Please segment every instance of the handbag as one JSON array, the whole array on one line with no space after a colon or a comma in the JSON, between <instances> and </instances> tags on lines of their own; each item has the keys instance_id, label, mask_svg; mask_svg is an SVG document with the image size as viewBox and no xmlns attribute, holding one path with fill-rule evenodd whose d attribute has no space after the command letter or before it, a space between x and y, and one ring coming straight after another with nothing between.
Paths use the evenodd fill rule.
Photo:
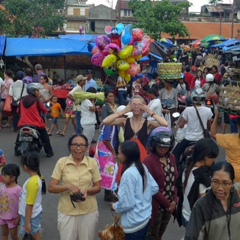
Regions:
<instances>
[{"instance_id":1,"label":"handbag","mask_svg":"<svg viewBox=\"0 0 240 240\"><path fill-rule=\"evenodd\" d=\"M5 101L3 109L4 114L8 115L6 116L11 116L12 114L12 104L11 106L12 101L12 97L10 96L8 96Z\"/></svg>"},{"instance_id":2,"label":"handbag","mask_svg":"<svg viewBox=\"0 0 240 240\"><path fill-rule=\"evenodd\" d=\"M211 138L210 134L208 130L209 129L204 129L204 128L201 118L197 109L195 105L194 107L195 109L199 120L202 128L203 130L204 139L205 138Z\"/></svg>"},{"instance_id":3,"label":"handbag","mask_svg":"<svg viewBox=\"0 0 240 240\"><path fill-rule=\"evenodd\" d=\"M23 83L21 92L20 96L21 97L16 100L12 99L12 101L11 105L14 107L18 107L20 102L20 100L22 97L23 92L25 84Z\"/></svg>"}]
</instances>

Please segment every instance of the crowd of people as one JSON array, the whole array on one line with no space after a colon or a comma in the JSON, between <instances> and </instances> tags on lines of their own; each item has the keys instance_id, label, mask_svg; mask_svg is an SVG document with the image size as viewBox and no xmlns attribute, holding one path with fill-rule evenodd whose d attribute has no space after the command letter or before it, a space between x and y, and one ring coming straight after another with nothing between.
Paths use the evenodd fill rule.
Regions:
<instances>
[{"instance_id":1,"label":"crowd of people","mask_svg":"<svg viewBox=\"0 0 240 240\"><path fill-rule=\"evenodd\" d=\"M97 84L93 78L93 72L89 69L85 75L76 76L76 86L70 91L66 100L66 109L63 110L52 90L48 77L44 73L40 64L36 64L37 79L32 79L29 70L24 73L20 70L16 75L17 81L13 81L11 72L6 71L4 80L1 84L1 122L5 101L8 96L19 103L13 111L13 119L9 116L6 124L0 127L8 127L12 125L15 133L23 126L32 126L39 131L47 157L53 157L54 153L50 140L55 127L58 135L65 136L71 118L74 133L68 140L69 155L59 159L54 167L48 189L50 193L59 194L57 228L61 240L94 240L99 217L97 195L105 185L101 180L106 173L98 165L103 159L103 155L99 153L101 145L105 146L109 162L118 165L118 172L111 175L117 185L115 192L110 188L105 188L104 200L111 203L110 207L112 211L121 214L121 224L127 240L158 240L162 239L171 217L177 218L179 225L186 227L185 240L207 239L216 240L221 239L238 240L237 229L239 225L240 201L238 193L240 181L238 174L240 170L240 151L239 118L232 118L231 134L218 133L218 121L221 116L223 124L228 113L220 113L217 108L213 111L205 105L205 100L211 98L217 107L219 99L219 92L224 81L224 75L228 70L224 63L225 71L214 66L210 69L204 69L204 55L199 52L194 62L197 71L192 72L186 55L179 56L179 61L185 61L182 77L178 80L161 80L156 72L150 81L142 72L133 79L132 88L128 89L127 84L120 76L117 80L116 91L105 93L106 100L101 111L102 124L101 131L95 154L91 155L89 149L93 141L94 135L100 124L95 99L85 99L80 103L75 97L75 93L82 92L97 93ZM2 230L2 239L7 240L10 233L12 240L19 240L18 234L32 234L34 240L41 240L41 222L44 206L42 206L42 195L46 193L46 185L40 174L39 155L34 151L23 154L21 162L22 168L30 177L21 188L17 183L19 175L19 166L7 162L2 151L0 151L1 184L0 193L0 223ZM227 159L217 163L215 160L219 154L219 145L226 150ZM185 107L180 111L179 106L179 97L185 95ZM60 114L66 119L62 132L58 121ZM185 129L182 139L176 138L175 136L181 129ZM48 126L46 116L51 111L52 125ZM18 150L19 140L17 136L15 151L15 155L21 154ZM177 121L173 115L178 111L182 113Z\"/></svg>"}]
</instances>

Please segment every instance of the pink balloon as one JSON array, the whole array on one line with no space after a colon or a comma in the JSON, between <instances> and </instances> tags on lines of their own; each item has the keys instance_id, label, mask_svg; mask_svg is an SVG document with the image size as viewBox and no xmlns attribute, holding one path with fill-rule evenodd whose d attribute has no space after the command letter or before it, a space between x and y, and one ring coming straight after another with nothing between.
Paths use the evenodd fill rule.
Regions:
<instances>
[{"instance_id":1,"label":"pink balloon","mask_svg":"<svg viewBox=\"0 0 240 240\"><path fill-rule=\"evenodd\" d=\"M100 50L97 46L93 48L92 53L93 55L99 53L100 51Z\"/></svg>"},{"instance_id":2,"label":"pink balloon","mask_svg":"<svg viewBox=\"0 0 240 240\"><path fill-rule=\"evenodd\" d=\"M112 53L116 53L116 54L122 50L120 48L117 44L111 43L107 45L104 50L111 54Z\"/></svg>"},{"instance_id":3,"label":"pink balloon","mask_svg":"<svg viewBox=\"0 0 240 240\"><path fill-rule=\"evenodd\" d=\"M136 63L132 63L134 64L130 64L130 69L126 71L126 73L132 76L135 76L141 71L140 66L140 65Z\"/></svg>"},{"instance_id":4,"label":"pink balloon","mask_svg":"<svg viewBox=\"0 0 240 240\"><path fill-rule=\"evenodd\" d=\"M99 49L102 50L106 47L106 45L110 44L111 42L111 41L107 36L103 35L102 36L98 36L96 40L96 44Z\"/></svg>"},{"instance_id":5,"label":"pink balloon","mask_svg":"<svg viewBox=\"0 0 240 240\"><path fill-rule=\"evenodd\" d=\"M101 66L103 61L105 57L102 53L97 53L93 55L91 59L92 64L96 66Z\"/></svg>"}]
</instances>

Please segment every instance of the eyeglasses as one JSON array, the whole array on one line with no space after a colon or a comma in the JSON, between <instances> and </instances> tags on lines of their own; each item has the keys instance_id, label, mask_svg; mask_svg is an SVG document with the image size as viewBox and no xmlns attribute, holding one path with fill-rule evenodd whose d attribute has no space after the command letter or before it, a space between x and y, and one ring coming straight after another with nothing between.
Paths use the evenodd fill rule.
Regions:
<instances>
[{"instance_id":1,"label":"eyeglasses","mask_svg":"<svg viewBox=\"0 0 240 240\"><path fill-rule=\"evenodd\" d=\"M224 188L226 188L232 185L232 182L225 181L221 182L220 182L216 180L212 180L212 182L211 182L213 187L219 187L220 185Z\"/></svg>"},{"instance_id":2,"label":"eyeglasses","mask_svg":"<svg viewBox=\"0 0 240 240\"><path fill-rule=\"evenodd\" d=\"M88 145L73 143L75 144L71 144L71 147L74 148L78 148L78 147L82 149L86 148L87 146Z\"/></svg>"}]
</instances>

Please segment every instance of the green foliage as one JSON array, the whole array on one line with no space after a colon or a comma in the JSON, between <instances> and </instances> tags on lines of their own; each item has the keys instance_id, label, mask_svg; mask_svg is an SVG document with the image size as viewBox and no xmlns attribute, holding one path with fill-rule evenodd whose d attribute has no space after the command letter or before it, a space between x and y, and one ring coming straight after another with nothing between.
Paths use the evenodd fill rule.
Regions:
<instances>
[{"instance_id":1,"label":"green foliage","mask_svg":"<svg viewBox=\"0 0 240 240\"><path fill-rule=\"evenodd\" d=\"M217 6L218 5L222 3L224 1L222 0L209 0L209 4Z\"/></svg>"},{"instance_id":2,"label":"green foliage","mask_svg":"<svg viewBox=\"0 0 240 240\"><path fill-rule=\"evenodd\" d=\"M46 35L51 35L58 27L62 27L64 22L64 18L62 15L58 14L56 9L63 8L64 0L58 0L54 1L48 0L5 0L4 5L7 9L6 11L0 10L0 20L4 14L3 21L0 21L0 29L7 35L16 36L31 36L38 37ZM38 36L37 31L39 28L42 30L40 36Z\"/></svg>"},{"instance_id":3,"label":"green foliage","mask_svg":"<svg viewBox=\"0 0 240 240\"><path fill-rule=\"evenodd\" d=\"M161 37L161 33L166 33L173 37L180 36L180 37L189 36L188 30L184 24L180 21L180 16L186 9L186 8L192 6L187 2L176 4L171 3L169 0L156 1L152 2L149 0L142 1L140 0L130 0L129 5L133 10L133 16L139 21L136 25L144 30L150 36L155 39Z\"/></svg>"}]
</instances>

